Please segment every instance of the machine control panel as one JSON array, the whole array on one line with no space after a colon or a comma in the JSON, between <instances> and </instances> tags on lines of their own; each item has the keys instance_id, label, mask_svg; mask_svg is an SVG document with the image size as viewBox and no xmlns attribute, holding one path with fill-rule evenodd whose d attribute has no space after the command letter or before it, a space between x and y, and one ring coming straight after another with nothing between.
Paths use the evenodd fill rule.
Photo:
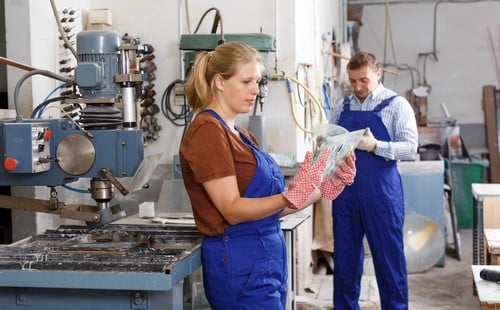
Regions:
<instances>
[{"instance_id":1,"label":"machine control panel","mask_svg":"<svg viewBox=\"0 0 500 310\"><path fill-rule=\"evenodd\" d=\"M4 144L4 154L3 163L4 169L11 173L38 173L50 170L50 163L52 160L50 144L52 137L52 131L47 123L35 123L24 122L20 123L3 123L3 136L9 138L3 140Z\"/></svg>"}]
</instances>

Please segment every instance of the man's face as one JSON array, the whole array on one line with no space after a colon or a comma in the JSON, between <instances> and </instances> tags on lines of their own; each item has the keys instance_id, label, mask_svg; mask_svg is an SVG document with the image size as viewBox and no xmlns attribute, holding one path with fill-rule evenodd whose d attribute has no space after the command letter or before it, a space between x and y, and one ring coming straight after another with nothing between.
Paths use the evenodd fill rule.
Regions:
<instances>
[{"instance_id":1,"label":"man's face","mask_svg":"<svg viewBox=\"0 0 500 310\"><path fill-rule=\"evenodd\" d=\"M369 66L366 66L356 70L348 70L348 74L350 83L354 93L360 100L362 103L368 95L378 86L381 75L381 70L377 69L376 71L372 70Z\"/></svg>"}]
</instances>

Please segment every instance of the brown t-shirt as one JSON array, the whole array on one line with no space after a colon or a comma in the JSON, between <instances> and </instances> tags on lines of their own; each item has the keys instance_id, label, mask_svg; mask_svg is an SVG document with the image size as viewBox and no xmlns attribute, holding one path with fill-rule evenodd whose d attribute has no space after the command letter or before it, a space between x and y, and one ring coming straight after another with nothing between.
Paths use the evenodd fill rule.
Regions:
<instances>
[{"instance_id":1,"label":"brown t-shirt","mask_svg":"<svg viewBox=\"0 0 500 310\"><path fill-rule=\"evenodd\" d=\"M222 234L229 225L225 220L210 199L202 183L214 179L236 175L240 196L244 193L252 178L256 168L256 161L252 151L239 136L235 135L225 126L209 113L200 113L191 123L182 140L179 151L181 168L184 182L192 206L194 219L197 227L200 232L209 236ZM240 129L257 144L255 137L245 130Z\"/></svg>"}]
</instances>

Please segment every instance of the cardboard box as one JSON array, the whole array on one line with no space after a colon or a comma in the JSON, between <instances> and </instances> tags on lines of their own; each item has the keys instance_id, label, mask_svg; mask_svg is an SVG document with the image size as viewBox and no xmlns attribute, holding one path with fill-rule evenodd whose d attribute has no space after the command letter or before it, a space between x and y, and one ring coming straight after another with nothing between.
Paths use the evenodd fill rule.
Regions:
<instances>
[{"instance_id":1,"label":"cardboard box","mask_svg":"<svg viewBox=\"0 0 500 310\"><path fill-rule=\"evenodd\" d=\"M112 26L112 14L111 10L107 9L93 9L89 11L88 20L88 26L93 25L98 25L102 24L103 25Z\"/></svg>"}]
</instances>

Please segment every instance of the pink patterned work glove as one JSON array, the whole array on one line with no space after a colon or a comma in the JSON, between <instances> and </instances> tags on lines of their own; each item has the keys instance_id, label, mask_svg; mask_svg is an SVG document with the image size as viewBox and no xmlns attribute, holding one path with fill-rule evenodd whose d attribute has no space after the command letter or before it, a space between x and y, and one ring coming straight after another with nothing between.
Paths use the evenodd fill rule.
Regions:
<instances>
[{"instance_id":1,"label":"pink patterned work glove","mask_svg":"<svg viewBox=\"0 0 500 310\"><path fill-rule=\"evenodd\" d=\"M336 198L343 190L346 185L350 185L354 180L355 175L356 175L355 156L352 151L345 159L335 173L335 176L326 181L321 184L320 189L323 198L328 200L332 200Z\"/></svg>"},{"instance_id":2,"label":"pink patterned work glove","mask_svg":"<svg viewBox=\"0 0 500 310\"><path fill-rule=\"evenodd\" d=\"M313 158L313 154L307 151L304 161L300 166L295 176L289 185L286 191L281 194L291 203L290 208L299 209L309 205L321 198L321 193L319 189L324 171L325 171L330 152L329 148L325 148L320 154L315 163L311 165Z\"/></svg>"}]
</instances>

